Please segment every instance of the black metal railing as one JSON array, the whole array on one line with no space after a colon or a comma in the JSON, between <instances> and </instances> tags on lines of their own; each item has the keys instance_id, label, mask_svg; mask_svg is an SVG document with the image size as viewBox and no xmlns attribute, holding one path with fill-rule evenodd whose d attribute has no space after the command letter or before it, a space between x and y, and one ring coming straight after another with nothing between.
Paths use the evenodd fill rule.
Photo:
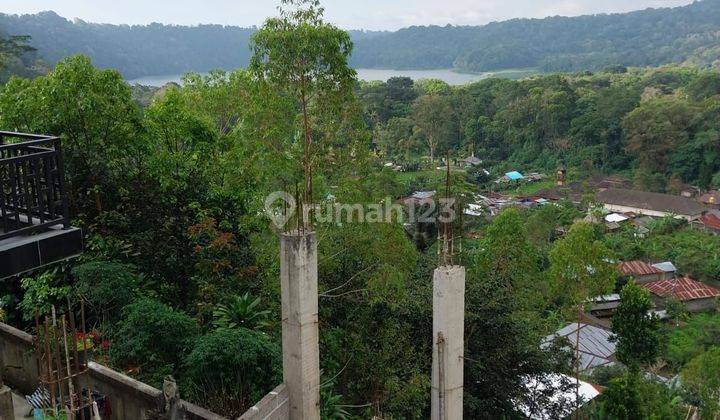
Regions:
<instances>
[{"instance_id":1,"label":"black metal railing","mask_svg":"<svg viewBox=\"0 0 720 420\"><path fill-rule=\"evenodd\" d=\"M65 228L70 227L67 195L65 189L63 158L60 139L56 137L0 131L0 240L27 235L48 229L48 227L62 224Z\"/></svg>"}]
</instances>

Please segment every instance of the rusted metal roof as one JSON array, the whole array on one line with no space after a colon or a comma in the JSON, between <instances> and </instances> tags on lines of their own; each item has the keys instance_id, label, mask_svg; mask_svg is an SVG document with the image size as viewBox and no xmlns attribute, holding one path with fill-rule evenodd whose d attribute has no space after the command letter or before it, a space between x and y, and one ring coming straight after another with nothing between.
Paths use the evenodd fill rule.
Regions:
<instances>
[{"instance_id":1,"label":"rusted metal roof","mask_svg":"<svg viewBox=\"0 0 720 420\"><path fill-rule=\"evenodd\" d=\"M717 297L720 296L720 290L686 276L687 277L650 282L640 285L647 289L652 293L658 296L667 298L672 297L682 301L688 301L698 299Z\"/></svg>"},{"instance_id":2,"label":"rusted metal roof","mask_svg":"<svg viewBox=\"0 0 720 420\"><path fill-rule=\"evenodd\" d=\"M700 218L700 222L706 227L711 229L720 230L720 217L717 216L713 214L706 214Z\"/></svg>"},{"instance_id":3,"label":"rusted metal roof","mask_svg":"<svg viewBox=\"0 0 720 420\"><path fill-rule=\"evenodd\" d=\"M643 261L635 260L636 261L621 262L619 265L619 270L622 275L627 276L641 276L657 274L662 274L663 271Z\"/></svg>"}]
</instances>

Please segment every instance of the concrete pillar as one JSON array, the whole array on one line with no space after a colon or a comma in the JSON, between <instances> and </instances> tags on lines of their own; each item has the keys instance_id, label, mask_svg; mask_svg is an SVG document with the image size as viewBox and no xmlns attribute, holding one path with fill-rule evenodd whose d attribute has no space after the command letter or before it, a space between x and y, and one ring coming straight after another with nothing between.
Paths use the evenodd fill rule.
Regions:
<instances>
[{"instance_id":1,"label":"concrete pillar","mask_svg":"<svg viewBox=\"0 0 720 420\"><path fill-rule=\"evenodd\" d=\"M317 253L317 240L314 232L299 233L289 232L281 235L281 274L282 322L283 379L289 393L290 420L320 420L320 380L319 357Z\"/></svg>"},{"instance_id":2,"label":"concrete pillar","mask_svg":"<svg viewBox=\"0 0 720 420\"><path fill-rule=\"evenodd\" d=\"M433 353L431 399L431 420L458 420L463 418L464 313L465 277L465 268L461 266L446 266L435 269L433 280Z\"/></svg>"}]
</instances>

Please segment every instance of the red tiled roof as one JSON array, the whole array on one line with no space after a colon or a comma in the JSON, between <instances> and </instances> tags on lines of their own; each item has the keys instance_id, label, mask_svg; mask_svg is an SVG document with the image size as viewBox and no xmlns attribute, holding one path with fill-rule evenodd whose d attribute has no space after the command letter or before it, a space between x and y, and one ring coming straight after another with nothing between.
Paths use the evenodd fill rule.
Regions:
<instances>
[{"instance_id":1,"label":"red tiled roof","mask_svg":"<svg viewBox=\"0 0 720 420\"><path fill-rule=\"evenodd\" d=\"M720 217L717 216L713 214L709 214L702 216L700 219L701 223L705 226L712 229L720 230Z\"/></svg>"},{"instance_id":2,"label":"red tiled roof","mask_svg":"<svg viewBox=\"0 0 720 420\"><path fill-rule=\"evenodd\" d=\"M636 260L637 261L621 262L619 268L620 273L625 276L639 275L643 275L662 274L663 271L649 264L642 261Z\"/></svg>"},{"instance_id":3,"label":"red tiled roof","mask_svg":"<svg viewBox=\"0 0 720 420\"><path fill-rule=\"evenodd\" d=\"M657 296L664 297L674 297L682 301L686 301L705 298L716 297L720 296L720 290L686 276L687 277L674 279L657 281L646 283L641 285Z\"/></svg>"}]
</instances>

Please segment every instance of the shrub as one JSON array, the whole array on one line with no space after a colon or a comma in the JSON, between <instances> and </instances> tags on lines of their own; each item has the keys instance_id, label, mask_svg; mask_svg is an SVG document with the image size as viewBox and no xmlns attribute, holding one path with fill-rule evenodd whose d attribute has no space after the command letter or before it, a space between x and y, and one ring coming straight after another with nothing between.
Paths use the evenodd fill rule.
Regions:
<instances>
[{"instance_id":1,"label":"shrub","mask_svg":"<svg viewBox=\"0 0 720 420\"><path fill-rule=\"evenodd\" d=\"M75 267L72 271L75 281L75 292L86 301L95 314L102 316L103 322L117 319L120 309L132 302L135 296L135 291L139 284L139 278L133 265L102 261L94 261Z\"/></svg>"},{"instance_id":2,"label":"shrub","mask_svg":"<svg viewBox=\"0 0 720 420\"><path fill-rule=\"evenodd\" d=\"M282 382L281 371L281 355L279 347L265 334L243 328L215 330L197 339L192 350L184 359L184 367L186 386L192 398L213 410L219 410L226 416L237 417L252 404L258 401L271 390Z\"/></svg>"},{"instance_id":3,"label":"shrub","mask_svg":"<svg viewBox=\"0 0 720 420\"><path fill-rule=\"evenodd\" d=\"M164 375L172 372L178 366L189 349L193 339L197 336L199 328L196 322L184 312L175 310L160 302L146 297L122 309L125 317L117 324L117 328L110 334L111 340L110 353L111 361L122 366L139 366L141 376L154 385L160 384Z\"/></svg>"}]
</instances>

